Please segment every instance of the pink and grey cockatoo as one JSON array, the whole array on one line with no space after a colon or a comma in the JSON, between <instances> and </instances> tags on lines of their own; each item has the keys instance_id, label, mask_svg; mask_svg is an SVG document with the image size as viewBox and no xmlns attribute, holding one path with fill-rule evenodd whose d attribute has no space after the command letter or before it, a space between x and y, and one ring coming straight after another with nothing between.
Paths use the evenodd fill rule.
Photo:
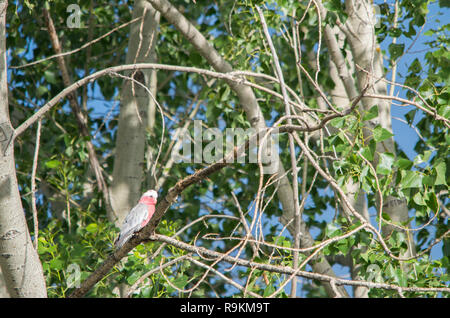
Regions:
<instances>
[{"instance_id":1,"label":"pink and grey cockatoo","mask_svg":"<svg viewBox=\"0 0 450 318\"><path fill-rule=\"evenodd\" d=\"M120 234L115 242L115 246L118 248L122 247L133 235L141 229L149 222L153 215L155 211L155 207L157 200L158 196L156 190L149 190L142 195L138 203L128 214L124 220L120 230Z\"/></svg>"}]
</instances>

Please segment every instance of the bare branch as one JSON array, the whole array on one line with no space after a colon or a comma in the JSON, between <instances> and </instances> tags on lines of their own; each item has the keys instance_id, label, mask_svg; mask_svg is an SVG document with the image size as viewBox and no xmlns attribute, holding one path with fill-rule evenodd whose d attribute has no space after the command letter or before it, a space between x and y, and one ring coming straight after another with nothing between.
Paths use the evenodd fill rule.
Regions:
<instances>
[{"instance_id":1,"label":"bare branch","mask_svg":"<svg viewBox=\"0 0 450 318\"><path fill-rule=\"evenodd\" d=\"M66 52L57 53L57 54L23 65L17 66L11 66L8 68L13 69L19 69L27 67L41 63L45 61L73 54L82 50L94 44L113 33L125 27L142 19L142 17L139 17L120 25L114 28L103 35L93 40L86 43L82 46L79 48Z\"/></svg>"},{"instance_id":2,"label":"bare branch","mask_svg":"<svg viewBox=\"0 0 450 318\"><path fill-rule=\"evenodd\" d=\"M370 288L375 288L398 291L399 286L397 285L382 283L377 283L359 280L350 280L333 277L328 275L303 271L299 270L295 270L290 267L259 263L244 259L242 259L227 255L201 247L191 245L163 235L155 234L150 237L151 240L167 243L184 250L192 253L204 255L214 259L220 259L231 264L235 264L251 268L255 268L260 270L290 275L294 274L299 277L316 280L330 282L333 280L337 286L341 286L345 285L352 286L362 286ZM440 292L450 293L450 288L446 287L433 288L413 287L401 287L403 292L415 292L419 293Z\"/></svg>"},{"instance_id":3,"label":"bare branch","mask_svg":"<svg viewBox=\"0 0 450 318\"><path fill-rule=\"evenodd\" d=\"M38 212L36 206L36 173L38 161L39 153L40 141L42 120L38 120L38 126L36 132L36 137L34 157L32 166L31 183L31 202L33 215L34 231L34 245L37 252L38 246L39 225L38 220Z\"/></svg>"}]
</instances>

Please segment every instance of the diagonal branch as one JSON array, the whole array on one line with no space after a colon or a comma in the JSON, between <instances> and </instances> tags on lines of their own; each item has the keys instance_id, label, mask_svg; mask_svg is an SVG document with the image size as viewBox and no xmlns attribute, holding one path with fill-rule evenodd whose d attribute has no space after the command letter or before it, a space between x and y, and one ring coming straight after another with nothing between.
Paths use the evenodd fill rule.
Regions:
<instances>
[{"instance_id":1,"label":"diagonal branch","mask_svg":"<svg viewBox=\"0 0 450 318\"><path fill-rule=\"evenodd\" d=\"M220 170L231 163L243 150L248 147L250 141L239 147L234 147L233 152L218 162L202 169L176 183L168 192L161 202L158 203L154 215L145 227L128 241L119 249L115 251L101 264L99 268L84 281L79 288L75 289L69 297L75 298L82 297L99 281L124 257L136 246L145 241L147 241L150 236L155 230L163 216L170 207L176 200L179 195L189 186L198 183L202 181L210 175ZM254 138L259 136L255 133Z\"/></svg>"}]
</instances>

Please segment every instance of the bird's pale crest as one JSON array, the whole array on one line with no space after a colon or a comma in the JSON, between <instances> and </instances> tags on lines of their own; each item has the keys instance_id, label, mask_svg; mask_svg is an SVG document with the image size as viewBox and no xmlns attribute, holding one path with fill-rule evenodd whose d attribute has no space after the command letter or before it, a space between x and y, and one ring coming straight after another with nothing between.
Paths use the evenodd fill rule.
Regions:
<instances>
[{"instance_id":1,"label":"bird's pale crest","mask_svg":"<svg viewBox=\"0 0 450 318\"><path fill-rule=\"evenodd\" d=\"M158 197L158 195L156 191L154 190L149 190L143 194L143 196L152 197L156 200Z\"/></svg>"}]
</instances>

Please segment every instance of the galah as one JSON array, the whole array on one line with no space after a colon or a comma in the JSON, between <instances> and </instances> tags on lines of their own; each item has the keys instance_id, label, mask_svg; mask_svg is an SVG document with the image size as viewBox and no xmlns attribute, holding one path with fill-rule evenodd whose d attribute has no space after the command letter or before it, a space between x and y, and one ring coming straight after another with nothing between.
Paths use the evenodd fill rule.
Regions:
<instances>
[{"instance_id":1,"label":"galah","mask_svg":"<svg viewBox=\"0 0 450 318\"><path fill-rule=\"evenodd\" d=\"M124 220L122 225L120 229L120 233L118 237L115 242L115 246L118 248L122 247L133 235L141 229L149 222L153 215L155 211L155 207L157 200L158 196L156 190L149 190L142 195L138 203L128 214Z\"/></svg>"}]
</instances>

